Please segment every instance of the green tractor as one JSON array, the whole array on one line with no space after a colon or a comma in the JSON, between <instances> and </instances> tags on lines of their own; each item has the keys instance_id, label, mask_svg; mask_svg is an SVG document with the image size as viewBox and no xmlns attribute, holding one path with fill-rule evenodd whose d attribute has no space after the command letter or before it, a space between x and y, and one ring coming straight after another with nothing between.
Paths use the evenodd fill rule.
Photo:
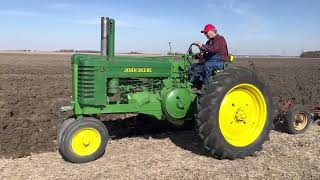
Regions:
<instances>
[{"instance_id":1,"label":"green tractor","mask_svg":"<svg viewBox=\"0 0 320 180\"><path fill-rule=\"evenodd\" d=\"M101 28L101 55L76 54L72 56L72 98L70 106L62 107L62 111L73 110L74 117L64 121L58 132L57 138L58 148L61 155L65 160L75 163L82 163L92 161L102 156L105 152L109 136L106 126L99 120L100 116L109 114L122 113L135 113L149 116L158 120L166 120L178 126L195 120L196 129L203 142L204 148L214 157L221 159L230 159L243 158L250 155L261 149L264 142L269 139L269 133L272 128L272 106L271 98L266 85L260 81L256 74L250 69L242 67L226 67L223 71L213 72L212 80L207 84L203 86L200 93L193 90L188 73L188 69L192 63L195 56L190 51L179 60L171 56L150 57L128 56L114 56L115 20L103 17Z\"/></svg>"}]
</instances>

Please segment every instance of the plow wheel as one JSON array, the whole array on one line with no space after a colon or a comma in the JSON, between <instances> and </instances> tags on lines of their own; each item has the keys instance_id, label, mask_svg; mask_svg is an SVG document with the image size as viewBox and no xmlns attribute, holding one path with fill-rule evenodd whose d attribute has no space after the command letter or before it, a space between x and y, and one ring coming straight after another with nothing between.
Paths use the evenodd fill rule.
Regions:
<instances>
[{"instance_id":1,"label":"plow wheel","mask_svg":"<svg viewBox=\"0 0 320 180\"><path fill-rule=\"evenodd\" d=\"M228 69L223 72L217 74L214 78L214 80L204 87L202 95L198 99L198 113L196 119L197 129L200 137L203 141L204 146L212 155L221 159L227 158L229 159L244 158L245 156L252 155L257 151L261 150L264 142L269 139L269 133L272 128L272 102L267 88L250 69L238 67Z\"/></svg>"},{"instance_id":2,"label":"plow wheel","mask_svg":"<svg viewBox=\"0 0 320 180\"><path fill-rule=\"evenodd\" d=\"M59 151L62 157L67 161L75 163L83 163L95 160L102 156L105 152L105 148L106 148L109 137L107 130L104 124L100 121L94 118L89 117L85 117L77 120L71 119L66 120L63 124L58 133L58 145Z\"/></svg>"},{"instance_id":3,"label":"plow wheel","mask_svg":"<svg viewBox=\"0 0 320 180\"><path fill-rule=\"evenodd\" d=\"M289 111L285 114L285 125L288 133L291 134L299 134L305 132L308 128L311 123L311 115L310 111L301 105L296 105L292 107L291 107Z\"/></svg>"}]
</instances>

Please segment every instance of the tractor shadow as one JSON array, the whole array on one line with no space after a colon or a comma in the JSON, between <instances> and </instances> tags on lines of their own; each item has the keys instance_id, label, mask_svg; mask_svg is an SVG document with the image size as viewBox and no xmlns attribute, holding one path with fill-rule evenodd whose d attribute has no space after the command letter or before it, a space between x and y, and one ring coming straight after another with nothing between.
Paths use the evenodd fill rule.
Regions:
<instances>
[{"instance_id":1,"label":"tractor shadow","mask_svg":"<svg viewBox=\"0 0 320 180\"><path fill-rule=\"evenodd\" d=\"M193 123L188 124L183 126L176 126L166 121L161 121L153 119L149 117L135 116L137 117L131 117L123 120L103 121L107 128L111 139L115 140L119 139L136 137L148 139L150 138L157 139L169 139L178 147L184 150L189 151L198 155L210 157L210 155L203 147L202 142L200 138L197 134Z\"/></svg>"},{"instance_id":2,"label":"tractor shadow","mask_svg":"<svg viewBox=\"0 0 320 180\"><path fill-rule=\"evenodd\" d=\"M182 126L176 126L167 121L161 121L148 117L140 116L136 116L123 119L118 119L110 121L102 121L106 126L108 130L109 135L111 139L115 140L127 138L135 138L135 137L147 139L153 138L154 139L169 139L178 147L182 149L193 153L202 156L209 157L213 157L203 148L202 141L195 130L194 123L190 123L186 125ZM283 124L277 124L273 130L279 132L283 133L287 133Z\"/></svg>"}]
</instances>

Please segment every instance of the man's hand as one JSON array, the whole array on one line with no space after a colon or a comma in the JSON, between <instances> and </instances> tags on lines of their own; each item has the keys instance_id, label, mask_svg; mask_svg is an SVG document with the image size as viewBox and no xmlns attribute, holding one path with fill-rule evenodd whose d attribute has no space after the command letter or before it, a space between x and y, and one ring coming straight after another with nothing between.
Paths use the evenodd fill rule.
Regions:
<instances>
[{"instance_id":1,"label":"man's hand","mask_svg":"<svg viewBox=\"0 0 320 180\"><path fill-rule=\"evenodd\" d=\"M204 57L204 53L198 53L196 54L195 55L195 59L197 59L202 60Z\"/></svg>"}]
</instances>

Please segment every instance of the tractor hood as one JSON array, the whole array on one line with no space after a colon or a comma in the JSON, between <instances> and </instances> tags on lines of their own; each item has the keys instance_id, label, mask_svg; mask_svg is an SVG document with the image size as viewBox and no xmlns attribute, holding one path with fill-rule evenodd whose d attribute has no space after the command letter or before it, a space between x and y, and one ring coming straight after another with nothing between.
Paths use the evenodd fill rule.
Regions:
<instances>
[{"instance_id":1,"label":"tractor hood","mask_svg":"<svg viewBox=\"0 0 320 180\"><path fill-rule=\"evenodd\" d=\"M172 57L168 56L149 57L127 56L116 56L109 58L105 56L93 55L81 54L77 54L72 57L72 64L78 64L79 67L95 66L97 68L101 68L105 71L108 78L133 78L156 77L170 77L172 69L172 61L173 63Z\"/></svg>"},{"instance_id":2,"label":"tractor hood","mask_svg":"<svg viewBox=\"0 0 320 180\"><path fill-rule=\"evenodd\" d=\"M114 57L108 61L108 69L107 76L110 77L120 77L118 78L125 77L170 77L171 73L172 64L171 57L142 57L126 56L120 57Z\"/></svg>"}]
</instances>

